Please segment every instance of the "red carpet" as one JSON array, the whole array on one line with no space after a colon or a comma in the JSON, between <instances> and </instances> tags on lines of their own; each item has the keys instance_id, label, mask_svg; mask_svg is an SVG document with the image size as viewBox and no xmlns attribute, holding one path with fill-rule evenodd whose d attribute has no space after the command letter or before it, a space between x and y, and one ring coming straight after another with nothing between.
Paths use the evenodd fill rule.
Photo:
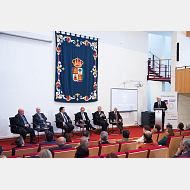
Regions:
<instances>
[{"instance_id":1,"label":"red carpet","mask_svg":"<svg viewBox=\"0 0 190 190\"><path fill-rule=\"evenodd\" d=\"M141 127L125 127L124 130L126 129L130 131L130 137L128 138L139 137L143 135L143 131ZM5 149L9 149L14 147L17 145L12 145L10 144L14 142L14 139L0 139L0 145ZM100 138L100 135L98 135L93 132L91 132L91 134L90 139L97 140L101 139ZM121 139L122 139L122 135L108 135L108 138ZM40 143L45 141L44 135L40 137L44 137L38 140L40 141L36 144L33 146L38 146ZM81 141L78 139L73 139L72 137L72 141L77 142ZM27 135L26 141L30 141L30 137L29 139ZM54 139L57 140L56 133ZM25 143L25 145L30 145L29 143Z\"/></svg>"}]
</instances>

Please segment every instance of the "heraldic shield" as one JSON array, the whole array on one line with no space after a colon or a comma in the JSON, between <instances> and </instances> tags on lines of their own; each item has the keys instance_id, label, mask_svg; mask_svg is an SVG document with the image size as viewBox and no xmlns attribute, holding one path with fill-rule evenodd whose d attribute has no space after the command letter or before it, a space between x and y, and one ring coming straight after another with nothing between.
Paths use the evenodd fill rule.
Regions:
<instances>
[{"instance_id":1,"label":"heraldic shield","mask_svg":"<svg viewBox=\"0 0 190 190\"><path fill-rule=\"evenodd\" d=\"M75 35L66 32L60 31L56 31L55 33L56 49L55 47L56 55L55 78L55 89L54 100L60 102L82 103L87 102L94 102L98 100L98 91L97 93L98 87L98 39L90 37L91 38L82 37L75 34Z\"/></svg>"}]
</instances>

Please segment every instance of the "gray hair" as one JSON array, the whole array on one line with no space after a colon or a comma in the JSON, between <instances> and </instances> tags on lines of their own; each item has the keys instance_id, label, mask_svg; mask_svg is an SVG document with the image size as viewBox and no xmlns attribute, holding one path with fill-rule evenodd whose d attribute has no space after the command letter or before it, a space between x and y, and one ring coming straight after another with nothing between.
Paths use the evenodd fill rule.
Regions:
<instances>
[{"instance_id":1,"label":"gray hair","mask_svg":"<svg viewBox=\"0 0 190 190\"><path fill-rule=\"evenodd\" d=\"M187 151L190 151L190 139L186 138L182 139L185 140L183 142L183 146L185 146Z\"/></svg>"},{"instance_id":2,"label":"gray hair","mask_svg":"<svg viewBox=\"0 0 190 190\"><path fill-rule=\"evenodd\" d=\"M190 123L189 121L186 125L190 130Z\"/></svg>"},{"instance_id":3,"label":"gray hair","mask_svg":"<svg viewBox=\"0 0 190 190\"><path fill-rule=\"evenodd\" d=\"M80 145L84 145L87 146L88 142L88 138L84 136L82 137L81 137L80 141Z\"/></svg>"},{"instance_id":4,"label":"gray hair","mask_svg":"<svg viewBox=\"0 0 190 190\"><path fill-rule=\"evenodd\" d=\"M100 138L104 141L106 141L108 137L108 133L106 131L102 131L100 134Z\"/></svg>"},{"instance_id":5,"label":"gray hair","mask_svg":"<svg viewBox=\"0 0 190 190\"><path fill-rule=\"evenodd\" d=\"M63 137L64 138L64 142L60 143L59 140L57 140L57 143L59 147L62 147L65 146L65 143L66 143L66 139ZM61 138L61 137L60 137ZM59 138L58 138L59 139Z\"/></svg>"},{"instance_id":6,"label":"gray hair","mask_svg":"<svg viewBox=\"0 0 190 190\"><path fill-rule=\"evenodd\" d=\"M52 156L51 152L47 149L42 149L44 150L41 150L38 156L41 158L52 158Z\"/></svg>"}]
</instances>

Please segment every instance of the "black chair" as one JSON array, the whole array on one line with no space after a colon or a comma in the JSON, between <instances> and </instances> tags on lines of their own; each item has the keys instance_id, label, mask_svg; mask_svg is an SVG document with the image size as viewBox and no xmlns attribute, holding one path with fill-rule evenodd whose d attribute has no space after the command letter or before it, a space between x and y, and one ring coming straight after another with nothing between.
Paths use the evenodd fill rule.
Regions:
<instances>
[{"instance_id":1,"label":"black chair","mask_svg":"<svg viewBox=\"0 0 190 190\"><path fill-rule=\"evenodd\" d=\"M39 137L39 133L42 132L44 132L50 128L45 127L41 128L39 127L41 126L35 123L34 122L34 115L32 116L33 118L33 123L30 124L33 124L33 128L36 132L37 130L38 136L38 143L40 138L41 139L43 139ZM46 121L46 125L47 124L51 125L51 122Z\"/></svg>"},{"instance_id":2,"label":"black chair","mask_svg":"<svg viewBox=\"0 0 190 190\"><path fill-rule=\"evenodd\" d=\"M64 136L63 129L65 133L65 131L63 127L62 123L56 121L56 119L55 119L56 125L57 128L61 128L62 130L62 134L63 138ZM55 113L55 117L56 118L57 113L56 115ZM57 137L58 137L58 136L57 135Z\"/></svg>"},{"instance_id":3,"label":"black chair","mask_svg":"<svg viewBox=\"0 0 190 190\"><path fill-rule=\"evenodd\" d=\"M96 129L95 134L101 135L100 134L102 130L101 125L97 124L96 121L94 117L94 113L92 113L92 116L93 124L99 127L100 128Z\"/></svg>"},{"instance_id":4,"label":"black chair","mask_svg":"<svg viewBox=\"0 0 190 190\"><path fill-rule=\"evenodd\" d=\"M120 131L118 127L117 126L115 130L113 129L113 125L117 125L116 124L116 122L111 121L110 116L111 111L110 113L109 111L109 116L108 121L109 119L109 124L111 124L112 126L112 128L111 131L108 127L108 134L111 133L110 135L120 135Z\"/></svg>"}]
</instances>

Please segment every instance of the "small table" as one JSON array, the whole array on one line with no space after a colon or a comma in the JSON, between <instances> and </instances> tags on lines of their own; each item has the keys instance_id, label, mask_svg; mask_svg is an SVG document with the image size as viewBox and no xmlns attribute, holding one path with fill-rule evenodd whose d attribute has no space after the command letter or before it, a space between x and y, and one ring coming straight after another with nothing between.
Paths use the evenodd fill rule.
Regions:
<instances>
[{"instance_id":1,"label":"small table","mask_svg":"<svg viewBox=\"0 0 190 190\"><path fill-rule=\"evenodd\" d=\"M81 123L83 124L73 124L78 127L83 128L83 131L82 129L81 133L77 134L75 134L76 135L80 136L81 138L82 136L82 134L83 134L85 125L88 125L84 123L85 124ZM79 138L74 137L74 135L74 132L73 134L73 138L76 139L81 139Z\"/></svg>"},{"instance_id":2,"label":"small table","mask_svg":"<svg viewBox=\"0 0 190 190\"><path fill-rule=\"evenodd\" d=\"M120 135L120 131L116 129L116 130L113 129L113 125L116 125L116 127L118 123L121 123L119 122L110 122L111 125L112 123L112 129L111 131L108 127L108 133L113 133L109 135Z\"/></svg>"}]
</instances>

